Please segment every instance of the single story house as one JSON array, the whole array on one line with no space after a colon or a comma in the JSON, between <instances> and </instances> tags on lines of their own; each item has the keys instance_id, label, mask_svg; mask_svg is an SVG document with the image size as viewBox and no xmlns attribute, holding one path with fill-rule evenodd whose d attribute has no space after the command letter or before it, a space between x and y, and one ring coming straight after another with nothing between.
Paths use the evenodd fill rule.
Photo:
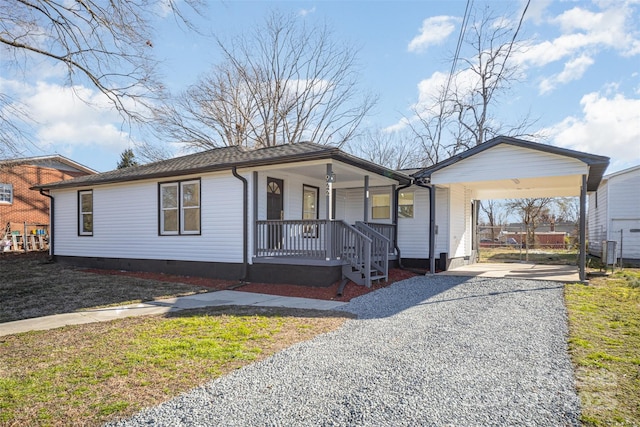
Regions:
<instances>
[{"instance_id":1,"label":"single story house","mask_svg":"<svg viewBox=\"0 0 640 427\"><path fill-rule=\"evenodd\" d=\"M597 190L589 195L588 227L589 231L589 253L600 258L602 254L603 241L616 241L616 254L611 254L609 259L616 263L621 257L624 263L640 264L640 165L630 168L606 175L603 179Z\"/></svg>"},{"instance_id":2,"label":"single story house","mask_svg":"<svg viewBox=\"0 0 640 427\"><path fill-rule=\"evenodd\" d=\"M397 263L436 271L436 260L442 269L475 261L478 199L491 198L580 195L586 201L586 192L595 190L608 164L608 158L502 136L412 175L376 165L335 148L311 143L289 144L255 150L232 147L218 148L169 160L33 187L48 192L55 202L52 209L53 239L51 253L57 261L93 267L141 270L266 282L280 282L325 286L343 278L369 286L372 280L387 278L389 264Z\"/></svg>"}]
</instances>

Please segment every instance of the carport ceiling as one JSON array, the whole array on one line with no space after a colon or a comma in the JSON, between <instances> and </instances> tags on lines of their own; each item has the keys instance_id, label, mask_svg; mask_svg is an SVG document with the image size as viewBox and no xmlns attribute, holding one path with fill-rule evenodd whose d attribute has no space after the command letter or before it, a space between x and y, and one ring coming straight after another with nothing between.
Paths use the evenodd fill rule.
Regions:
<instances>
[{"instance_id":1,"label":"carport ceiling","mask_svg":"<svg viewBox=\"0 0 640 427\"><path fill-rule=\"evenodd\" d=\"M503 180L483 181L468 182L463 183L467 189L471 189L474 199L482 200L516 198L568 197L580 197L581 175L571 175L569 176L561 176L530 178L516 178Z\"/></svg>"}]
</instances>

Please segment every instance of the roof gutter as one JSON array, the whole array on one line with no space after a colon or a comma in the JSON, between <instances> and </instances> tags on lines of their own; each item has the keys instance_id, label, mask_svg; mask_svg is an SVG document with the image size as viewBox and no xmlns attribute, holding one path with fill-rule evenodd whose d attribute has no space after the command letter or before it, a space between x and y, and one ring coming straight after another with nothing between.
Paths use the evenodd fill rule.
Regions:
<instances>
[{"instance_id":1,"label":"roof gutter","mask_svg":"<svg viewBox=\"0 0 640 427\"><path fill-rule=\"evenodd\" d=\"M55 200L53 196L44 192L44 189L40 189L39 192L41 195L50 199L50 203L49 214L50 217L49 222L50 222L48 231L49 237L49 260L53 259L54 253L54 226L55 204Z\"/></svg>"},{"instance_id":2,"label":"roof gutter","mask_svg":"<svg viewBox=\"0 0 640 427\"><path fill-rule=\"evenodd\" d=\"M397 208L393 210L394 239L393 244L394 248L398 255L398 264L401 269L406 268L402 264L401 250L398 245L398 207L399 195L400 191L409 187L413 184L410 181L410 183L400 186L395 189L394 200L394 205Z\"/></svg>"},{"instance_id":3,"label":"roof gutter","mask_svg":"<svg viewBox=\"0 0 640 427\"><path fill-rule=\"evenodd\" d=\"M419 179L414 182L418 186L429 190L429 270L430 274L435 274L435 209L436 211L435 202L435 196L434 189L433 185L422 180Z\"/></svg>"},{"instance_id":4,"label":"roof gutter","mask_svg":"<svg viewBox=\"0 0 640 427\"><path fill-rule=\"evenodd\" d=\"M248 181L243 177L237 173L237 167L233 165L232 170L232 174L242 182L243 186L243 262L242 275L239 280L242 282L245 282L247 278L248 266Z\"/></svg>"}]
</instances>

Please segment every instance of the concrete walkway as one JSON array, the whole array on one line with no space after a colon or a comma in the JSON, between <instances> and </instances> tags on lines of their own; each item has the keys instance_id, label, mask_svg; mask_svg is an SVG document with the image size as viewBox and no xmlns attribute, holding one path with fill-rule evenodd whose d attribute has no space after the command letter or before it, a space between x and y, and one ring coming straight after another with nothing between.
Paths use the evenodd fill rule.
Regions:
<instances>
[{"instance_id":1,"label":"concrete walkway","mask_svg":"<svg viewBox=\"0 0 640 427\"><path fill-rule=\"evenodd\" d=\"M61 314L21 320L10 322L0 323L0 336L38 330L47 330L70 325L76 325L111 320L133 316L160 314L182 310L214 306L236 305L249 306L278 307L324 310L332 310L347 304L342 302L304 298L290 297L256 293L225 290L180 297L153 301L137 304L88 310L79 312Z\"/></svg>"}]
</instances>

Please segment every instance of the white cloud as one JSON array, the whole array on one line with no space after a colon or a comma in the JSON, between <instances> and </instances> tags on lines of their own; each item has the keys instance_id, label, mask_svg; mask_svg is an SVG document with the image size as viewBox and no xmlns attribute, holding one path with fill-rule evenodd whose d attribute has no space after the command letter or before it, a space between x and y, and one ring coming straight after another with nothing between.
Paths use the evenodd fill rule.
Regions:
<instances>
[{"instance_id":1,"label":"white cloud","mask_svg":"<svg viewBox=\"0 0 640 427\"><path fill-rule=\"evenodd\" d=\"M576 80L580 80L586 71L594 62L592 58L585 54L579 57L565 63L564 69L559 73L543 80L539 86L541 94L549 93L555 89L558 84L564 84Z\"/></svg>"},{"instance_id":2,"label":"white cloud","mask_svg":"<svg viewBox=\"0 0 640 427\"><path fill-rule=\"evenodd\" d=\"M41 149L48 151L63 151L72 155L74 147L92 147L104 149L118 153L129 146L129 134L118 128L117 124L123 121L103 94L82 86L67 87L43 82L39 82L33 85L18 81L2 80L3 87L9 89L16 100L22 103L25 108L36 122L36 138Z\"/></svg>"},{"instance_id":3,"label":"white cloud","mask_svg":"<svg viewBox=\"0 0 640 427\"><path fill-rule=\"evenodd\" d=\"M535 22L535 23L539 23L543 21L545 12L547 8L551 2L551 0L538 0L536 1L530 2L525 16L525 20L531 20ZM518 13L518 17L522 12L527 1L526 0L520 0L522 10Z\"/></svg>"},{"instance_id":4,"label":"white cloud","mask_svg":"<svg viewBox=\"0 0 640 427\"><path fill-rule=\"evenodd\" d=\"M316 12L316 8L315 6L310 9L304 9L304 8L299 11L299 15L305 17L308 15Z\"/></svg>"},{"instance_id":5,"label":"white cloud","mask_svg":"<svg viewBox=\"0 0 640 427\"><path fill-rule=\"evenodd\" d=\"M448 16L436 16L425 19L420 30L420 33L411 40L408 46L408 51L420 53L424 51L430 46L442 43L455 29L455 23L459 21L459 18Z\"/></svg>"},{"instance_id":6,"label":"white cloud","mask_svg":"<svg viewBox=\"0 0 640 427\"><path fill-rule=\"evenodd\" d=\"M615 170L634 165L640 163L640 98L627 98L622 94L616 94L609 97L593 92L583 96L580 103L583 111L582 117L569 117L549 128L543 130L558 146L610 157L611 161L610 169Z\"/></svg>"}]
</instances>

